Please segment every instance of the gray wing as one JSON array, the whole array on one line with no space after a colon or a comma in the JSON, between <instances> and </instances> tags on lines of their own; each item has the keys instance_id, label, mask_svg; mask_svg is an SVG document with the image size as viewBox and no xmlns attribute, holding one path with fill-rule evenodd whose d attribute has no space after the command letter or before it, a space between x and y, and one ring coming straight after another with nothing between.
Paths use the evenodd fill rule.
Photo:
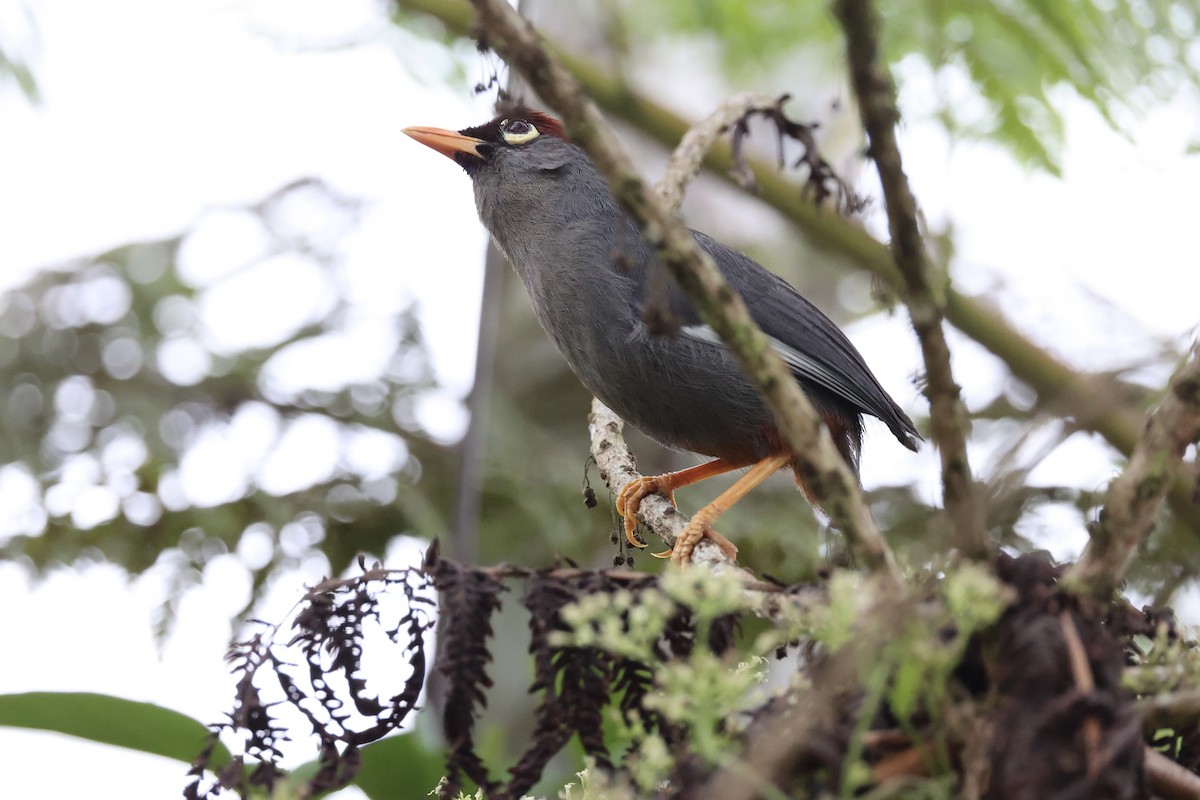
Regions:
<instances>
[{"instance_id":1,"label":"gray wing","mask_svg":"<svg viewBox=\"0 0 1200 800\"><path fill-rule=\"evenodd\" d=\"M725 277L745 300L752 316L767 336L772 346L802 383L822 390L846 402L857 411L875 416L884 422L901 443L914 450L920 437L912 422L881 386L856 348L827 316L783 280L752 260L702 233L693 232L698 244L713 256ZM672 284L669 297L671 308L685 323L681 334L695 340L724 346L715 332L700 320L693 306L681 289Z\"/></svg>"}]
</instances>

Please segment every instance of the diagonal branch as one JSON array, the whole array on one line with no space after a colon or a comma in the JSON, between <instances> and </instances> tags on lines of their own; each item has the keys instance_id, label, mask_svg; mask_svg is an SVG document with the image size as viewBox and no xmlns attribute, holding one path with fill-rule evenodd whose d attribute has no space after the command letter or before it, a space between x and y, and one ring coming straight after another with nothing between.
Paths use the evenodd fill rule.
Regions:
<instances>
[{"instance_id":1,"label":"diagonal branch","mask_svg":"<svg viewBox=\"0 0 1200 800\"><path fill-rule=\"evenodd\" d=\"M875 523L856 480L836 450L828 432L779 357L771 349L739 296L730 288L708 256L696 244L690 232L639 175L605 119L568 71L550 55L535 28L502 0L473 0L487 44L523 75L536 92L560 113L574 141L587 151L610 184L618 201L638 222L658 256L694 302L702 319L722 337L772 410L782 436L796 456L802 476L846 539L849 547L870 569L886 576L898 590L902 584L891 553Z\"/></svg>"},{"instance_id":2,"label":"diagonal branch","mask_svg":"<svg viewBox=\"0 0 1200 800\"><path fill-rule=\"evenodd\" d=\"M869 143L868 153L875 162L881 179L888 218L892 253L902 277L905 301L924 356L927 378L926 392L931 406L931 435L941 455L943 500L953 523L960 551L973 558L986 558L991 550L984 521L984 505L971 473L966 446L969 418L952 371L950 353L942 328L945 287L949 282L948 276L939 276L938 285L934 283L917 217L919 211L903 168L895 130L899 117L893 85L879 54L880 17L870 0L836 0L833 8L845 32L852 83Z\"/></svg>"},{"instance_id":3,"label":"diagonal branch","mask_svg":"<svg viewBox=\"0 0 1200 800\"><path fill-rule=\"evenodd\" d=\"M1188 447L1200 440L1200 342L1193 346L1188 361L1173 377L1163 400L1150 414L1125 472L1110 484L1098 522L1091 530L1091 538L1080 560L1067 575L1067 580L1074 581L1084 590L1097 596L1106 597L1122 580L1136 549L1153 529L1155 516L1166 494L1178 475L1184 474L1182 459Z\"/></svg>"},{"instance_id":4,"label":"diagonal branch","mask_svg":"<svg viewBox=\"0 0 1200 800\"><path fill-rule=\"evenodd\" d=\"M752 111L774 109L780 102L779 98L763 94L743 93L729 98L706 119L690 127L681 139L672 154L662 177L655 187L669 210L678 211L683 199L687 184L698 174L708 155L724 132Z\"/></svg>"},{"instance_id":5,"label":"diagonal branch","mask_svg":"<svg viewBox=\"0 0 1200 800\"><path fill-rule=\"evenodd\" d=\"M707 155L728 128L741 120L752 110L772 109L781 101L762 94L743 93L727 99L707 118L688 129L674 150L655 189L671 213L678 213L688 184L697 176ZM643 305L643 320L653 333L675 336L679 331L679 320L670 310L668 300L669 278L661 264L655 263L647 279L645 301Z\"/></svg>"}]
</instances>

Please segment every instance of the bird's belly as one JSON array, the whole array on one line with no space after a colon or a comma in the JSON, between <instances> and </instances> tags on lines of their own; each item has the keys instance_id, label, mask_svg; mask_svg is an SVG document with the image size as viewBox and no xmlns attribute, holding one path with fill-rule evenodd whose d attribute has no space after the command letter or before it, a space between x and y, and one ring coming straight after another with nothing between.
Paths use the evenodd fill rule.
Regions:
<instances>
[{"instance_id":1,"label":"bird's belly","mask_svg":"<svg viewBox=\"0 0 1200 800\"><path fill-rule=\"evenodd\" d=\"M571 364L585 386L631 425L666 446L720 458L754 461L778 451L780 446L772 415L726 350L704 346L703 350L682 339L642 339L617 348L598 359L583 359L589 363Z\"/></svg>"}]
</instances>

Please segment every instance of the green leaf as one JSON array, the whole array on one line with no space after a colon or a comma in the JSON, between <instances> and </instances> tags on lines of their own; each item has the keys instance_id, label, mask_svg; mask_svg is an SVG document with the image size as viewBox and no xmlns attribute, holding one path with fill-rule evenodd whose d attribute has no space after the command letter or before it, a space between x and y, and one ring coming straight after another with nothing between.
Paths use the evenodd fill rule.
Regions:
<instances>
[{"instance_id":1,"label":"green leaf","mask_svg":"<svg viewBox=\"0 0 1200 800\"><path fill-rule=\"evenodd\" d=\"M0 49L0 80L6 73L14 79L28 101L35 103L40 102L40 94L37 82L32 72L24 62L9 57L4 51Z\"/></svg>"},{"instance_id":2,"label":"green leaf","mask_svg":"<svg viewBox=\"0 0 1200 800\"><path fill-rule=\"evenodd\" d=\"M352 782L373 800L387 800L398 797L423 797L435 788L445 772L441 753L427 749L414 732L386 738L361 748L362 762L361 770Z\"/></svg>"},{"instance_id":3,"label":"green leaf","mask_svg":"<svg viewBox=\"0 0 1200 800\"><path fill-rule=\"evenodd\" d=\"M57 732L96 742L175 759L190 764L207 744L210 731L205 725L179 712L148 703L94 693L31 692L22 694L0 695L0 725ZM388 738L361 748L362 768L353 782L374 800L382 800L402 795L423 796L435 787L444 772L441 755L424 747L415 733ZM210 767L218 770L231 760L228 750L217 742ZM291 776L293 782L306 780L316 773L317 763L311 762L296 769Z\"/></svg>"},{"instance_id":4,"label":"green leaf","mask_svg":"<svg viewBox=\"0 0 1200 800\"><path fill-rule=\"evenodd\" d=\"M101 694L78 692L31 692L20 694L0 695L0 725L58 732L96 742L175 759L190 764L206 746L211 732L205 725L179 712L149 703L139 702ZM231 760L229 752L218 742L214 751L211 767L219 769Z\"/></svg>"},{"instance_id":5,"label":"green leaf","mask_svg":"<svg viewBox=\"0 0 1200 800\"><path fill-rule=\"evenodd\" d=\"M416 732L392 736L364 746L360 750L362 760L360 771L351 782L373 800L389 800L399 796L423 797L435 788L445 772L442 754L425 748ZM320 765L316 760L301 764L289 774L289 784L299 787L307 783L319 771Z\"/></svg>"}]
</instances>

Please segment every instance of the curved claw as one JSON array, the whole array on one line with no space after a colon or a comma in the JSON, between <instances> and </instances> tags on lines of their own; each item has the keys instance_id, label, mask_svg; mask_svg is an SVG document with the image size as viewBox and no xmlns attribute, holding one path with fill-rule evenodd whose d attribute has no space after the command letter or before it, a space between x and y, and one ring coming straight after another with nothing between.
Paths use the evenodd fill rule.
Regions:
<instances>
[{"instance_id":1,"label":"curved claw","mask_svg":"<svg viewBox=\"0 0 1200 800\"><path fill-rule=\"evenodd\" d=\"M630 482L619 492L615 502L617 513L623 517L626 538L629 544L640 549L648 546L634 535L637 525L636 515L644 498L651 494L660 493L675 507L674 489L686 485L713 474L719 474L737 466L731 462L715 461L687 471L656 476L642 476ZM681 533L675 547L652 555L657 558L669 558L680 567L689 562L696 543L705 538L709 538L732 560L736 560L738 549L732 542L711 528L712 522L724 507L716 501L698 513ZM778 464L771 463L763 471L764 477L778 468ZM687 476L682 481L680 476Z\"/></svg>"},{"instance_id":2,"label":"curved claw","mask_svg":"<svg viewBox=\"0 0 1200 800\"><path fill-rule=\"evenodd\" d=\"M637 525L636 515L642 500L647 496L661 491L661 484L660 479L664 476L643 476L625 485L617 497L615 505L618 514L623 516L626 540L633 546L639 548L643 548L648 545L636 538L634 531ZM673 491L667 487L666 495L674 506Z\"/></svg>"}]
</instances>

